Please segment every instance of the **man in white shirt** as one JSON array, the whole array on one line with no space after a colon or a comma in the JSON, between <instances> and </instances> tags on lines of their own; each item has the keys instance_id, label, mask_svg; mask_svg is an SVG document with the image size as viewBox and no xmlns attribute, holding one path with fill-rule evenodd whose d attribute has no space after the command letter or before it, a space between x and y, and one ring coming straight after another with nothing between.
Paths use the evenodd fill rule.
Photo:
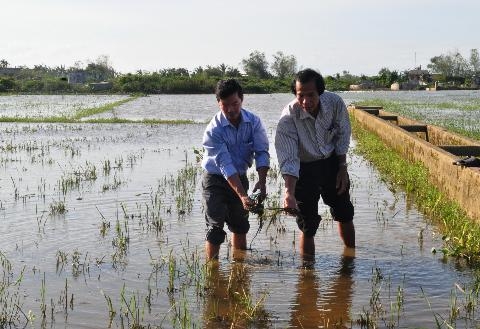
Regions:
<instances>
[{"instance_id":1,"label":"man in white shirt","mask_svg":"<svg viewBox=\"0 0 480 329\"><path fill-rule=\"evenodd\" d=\"M292 91L296 98L284 108L276 129L275 146L281 173L285 182L285 191L284 206L297 216L297 225L302 232L300 236L300 253L305 256L313 256L315 252L314 237L318 228L321 218L318 212L318 203L321 196L324 203L329 206L334 220L338 222L339 233L346 247L355 248L355 229L353 223L354 211L349 192L350 183L347 169L346 156L349 146L351 130L348 112L342 98L335 94L325 91L325 83L323 77L317 72L311 69L306 69L297 73L292 85Z\"/></svg>"}]
</instances>

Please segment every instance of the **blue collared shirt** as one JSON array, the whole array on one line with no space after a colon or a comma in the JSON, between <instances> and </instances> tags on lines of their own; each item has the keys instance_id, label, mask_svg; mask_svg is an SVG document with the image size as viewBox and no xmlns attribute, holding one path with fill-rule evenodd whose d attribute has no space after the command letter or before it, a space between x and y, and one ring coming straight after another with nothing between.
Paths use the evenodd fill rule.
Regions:
<instances>
[{"instance_id":1,"label":"blue collared shirt","mask_svg":"<svg viewBox=\"0 0 480 329\"><path fill-rule=\"evenodd\" d=\"M241 120L237 128L229 122L221 111L214 116L208 125L203 136L203 146L205 151L203 157L202 166L208 173L221 175L227 178L237 173L241 175L245 174L255 159L256 168L263 167L269 167L270 159L268 138L264 127L259 117L251 112L241 108Z\"/></svg>"}]
</instances>

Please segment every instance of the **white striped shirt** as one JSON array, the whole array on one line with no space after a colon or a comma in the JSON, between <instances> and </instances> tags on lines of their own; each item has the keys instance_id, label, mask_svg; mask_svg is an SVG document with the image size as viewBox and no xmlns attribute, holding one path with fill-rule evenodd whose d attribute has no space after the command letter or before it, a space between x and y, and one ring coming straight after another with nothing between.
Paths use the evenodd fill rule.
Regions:
<instances>
[{"instance_id":1,"label":"white striped shirt","mask_svg":"<svg viewBox=\"0 0 480 329\"><path fill-rule=\"evenodd\" d=\"M303 109L296 99L289 103L283 110L277 126L275 138L275 146L281 173L299 177L300 162L310 162L326 158L332 155L345 155L349 148L351 129L348 112L344 102L341 97L333 93L325 91L320 97L320 110L316 118Z\"/></svg>"}]
</instances>

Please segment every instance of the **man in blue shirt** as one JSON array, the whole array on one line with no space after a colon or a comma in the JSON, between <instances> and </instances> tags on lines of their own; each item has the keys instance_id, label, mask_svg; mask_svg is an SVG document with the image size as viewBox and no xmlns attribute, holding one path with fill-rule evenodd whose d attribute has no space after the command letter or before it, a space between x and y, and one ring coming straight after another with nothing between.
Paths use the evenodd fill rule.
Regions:
<instances>
[{"instance_id":1,"label":"man in blue shirt","mask_svg":"<svg viewBox=\"0 0 480 329\"><path fill-rule=\"evenodd\" d=\"M266 178L269 167L269 144L265 128L258 116L242 108L243 96L243 90L240 84L234 79L220 80L216 87L216 97L220 110L212 119L205 130L203 137L204 156L202 162L202 166L205 171L202 183L207 230L206 237L206 253L207 259L218 258L220 246L225 240L226 233L223 229L225 224L232 233L232 248L245 250L247 246L246 234L249 230L248 211L256 204L247 194L249 183L246 174L254 159L258 176L258 181L253 188L253 192L260 191L260 201L266 197Z\"/></svg>"}]
</instances>

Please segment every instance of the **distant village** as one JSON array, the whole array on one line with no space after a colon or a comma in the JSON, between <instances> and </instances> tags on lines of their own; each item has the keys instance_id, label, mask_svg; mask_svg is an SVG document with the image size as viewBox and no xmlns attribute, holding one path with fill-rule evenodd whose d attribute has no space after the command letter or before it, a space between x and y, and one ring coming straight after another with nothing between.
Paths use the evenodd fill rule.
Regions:
<instances>
[{"instance_id":1,"label":"distant village","mask_svg":"<svg viewBox=\"0 0 480 329\"><path fill-rule=\"evenodd\" d=\"M464 89L480 89L480 75L473 76L471 86L465 86L465 78L451 79L451 82L440 82L442 79L442 74L436 73L431 73L427 70L422 69L421 66L414 69L406 71L407 81L401 82L395 82L390 85L390 90L394 91L403 90L430 90L432 91L444 89L459 89L460 85ZM352 91L379 89L385 89L376 85L374 81L366 80L358 84L351 84L348 88Z\"/></svg>"}]
</instances>

